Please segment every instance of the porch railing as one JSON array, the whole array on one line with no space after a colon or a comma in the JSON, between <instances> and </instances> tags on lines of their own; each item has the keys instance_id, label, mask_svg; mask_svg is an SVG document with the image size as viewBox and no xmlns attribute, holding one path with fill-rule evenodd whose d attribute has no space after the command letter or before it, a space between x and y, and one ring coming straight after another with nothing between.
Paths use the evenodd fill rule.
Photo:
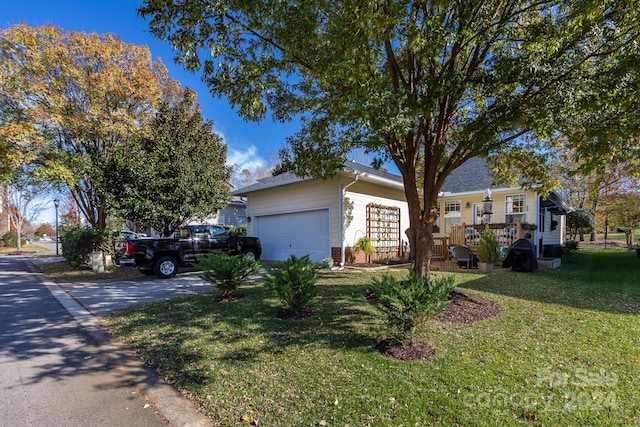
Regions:
<instances>
[{"instance_id":1,"label":"porch railing","mask_svg":"<svg viewBox=\"0 0 640 427\"><path fill-rule=\"evenodd\" d=\"M526 233L531 231L527 228L524 228L521 223L502 224L481 224L469 225L465 224L457 225L452 225L451 232L449 236L450 242L459 245L464 245L472 247L477 247L484 232L487 225L490 231L495 235L500 246L510 246L517 240L524 237Z\"/></svg>"}]
</instances>

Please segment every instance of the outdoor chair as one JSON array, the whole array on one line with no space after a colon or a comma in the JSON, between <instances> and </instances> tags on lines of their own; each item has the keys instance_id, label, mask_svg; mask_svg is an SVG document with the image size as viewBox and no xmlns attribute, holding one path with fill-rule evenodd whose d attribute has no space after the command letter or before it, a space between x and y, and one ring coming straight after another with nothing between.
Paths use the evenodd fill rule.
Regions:
<instances>
[{"instance_id":1,"label":"outdoor chair","mask_svg":"<svg viewBox=\"0 0 640 427\"><path fill-rule=\"evenodd\" d=\"M466 268L469 269L473 268L475 264L475 257L471 249L466 246L458 245L453 248L453 257L455 261L454 268L461 267L466 265Z\"/></svg>"}]
</instances>

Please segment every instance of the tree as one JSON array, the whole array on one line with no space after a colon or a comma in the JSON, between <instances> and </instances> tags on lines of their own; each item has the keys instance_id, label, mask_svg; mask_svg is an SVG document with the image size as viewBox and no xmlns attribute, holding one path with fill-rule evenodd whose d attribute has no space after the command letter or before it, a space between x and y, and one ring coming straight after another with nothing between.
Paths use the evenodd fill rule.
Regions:
<instances>
[{"instance_id":1,"label":"tree","mask_svg":"<svg viewBox=\"0 0 640 427\"><path fill-rule=\"evenodd\" d=\"M410 216L410 241L415 270L421 277L429 274L438 194L446 178L458 167L474 156L488 157L503 176L515 169L544 192L552 185L545 158L555 147L557 130L578 128L561 123L599 107L595 101L604 99L595 92L615 80L606 73L624 79L633 72L632 59L637 57L638 0L569 2L564 0L466 1L390 1L368 2L349 0L343 2L262 0L257 2L207 1L174 2L166 0L145 0L138 12L150 21L151 33L175 47L177 61L191 71L200 70L213 95L225 95L242 116L253 121L263 119L269 107L276 121L299 117L303 128L287 140L290 147L281 154L289 169L302 176L332 176L354 147L377 154L376 166L390 158L402 175ZM586 139L570 139L576 148L584 148ZM598 157L602 157L609 146L599 143Z\"/></svg>"},{"instance_id":2,"label":"tree","mask_svg":"<svg viewBox=\"0 0 640 427\"><path fill-rule=\"evenodd\" d=\"M115 189L112 194L113 202L126 220L144 223L156 229L164 236L169 236L179 227L192 220L205 218L216 209L227 206L231 168L225 165L227 148L220 136L212 131L213 123L203 119L197 106L195 92L187 89L178 103L163 102L150 127L149 132L142 135L132 145L120 147L105 170L105 177L109 187Z\"/></svg>"},{"instance_id":3,"label":"tree","mask_svg":"<svg viewBox=\"0 0 640 427\"><path fill-rule=\"evenodd\" d=\"M52 224L46 223L41 223L36 229L34 233L35 237L51 236L55 235L55 228Z\"/></svg>"},{"instance_id":4,"label":"tree","mask_svg":"<svg viewBox=\"0 0 640 427\"><path fill-rule=\"evenodd\" d=\"M609 220L612 226L622 228L625 232L627 248L633 249L633 237L635 229L640 227L640 194L636 193L628 193L621 196L613 197L609 199L606 207Z\"/></svg>"},{"instance_id":5,"label":"tree","mask_svg":"<svg viewBox=\"0 0 640 427\"><path fill-rule=\"evenodd\" d=\"M15 172L9 183L9 215L11 223L15 230L17 235L17 251L21 251L21 240L31 229L31 224L45 207L45 202L38 200L39 195L46 192L48 184L35 181L29 174L27 170L22 169Z\"/></svg>"},{"instance_id":6,"label":"tree","mask_svg":"<svg viewBox=\"0 0 640 427\"><path fill-rule=\"evenodd\" d=\"M568 212L567 217L567 229L571 239L575 239L578 234L580 234L580 241L584 240L583 237L583 229L587 228L591 228L595 226L595 221L594 216L591 212L582 209L579 209Z\"/></svg>"},{"instance_id":7,"label":"tree","mask_svg":"<svg viewBox=\"0 0 640 427\"><path fill-rule=\"evenodd\" d=\"M7 162L11 168L18 163L40 166L35 172L65 188L82 214L93 227L104 228L110 207L102 173L115 147L127 145L135 133L149 122L162 98L169 99L177 93L178 84L167 77L166 67L158 60L153 62L148 48L124 43L115 36L68 32L52 26L32 27L25 25L16 25L0 32L0 84L3 92L0 101L0 156L15 161Z\"/></svg>"}]
</instances>

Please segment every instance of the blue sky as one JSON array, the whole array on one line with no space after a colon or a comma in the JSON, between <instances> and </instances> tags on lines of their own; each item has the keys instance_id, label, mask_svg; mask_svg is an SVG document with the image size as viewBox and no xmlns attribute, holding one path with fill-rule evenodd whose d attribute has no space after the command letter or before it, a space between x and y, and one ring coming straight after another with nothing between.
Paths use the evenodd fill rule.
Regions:
<instances>
[{"instance_id":1,"label":"blue sky","mask_svg":"<svg viewBox=\"0 0 640 427\"><path fill-rule=\"evenodd\" d=\"M67 31L81 31L100 34L111 33L117 35L125 42L148 47L154 57L159 57L169 70L169 75L180 82L183 87L190 87L198 93L198 101L202 108L203 117L214 122L214 130L223 137L228 147L228 163L237 165L237 171L247 168L253 170L261 166L272 166L277 159L277 151L285 145L285 138L297 131L297 125L274 123L268 117L261 123L244 122L231 108L226 99L218 99L211 96L206 87L200 80L200 76L186 71L173 63L172 50L168 45L154 38L149 32L147 23L135 13L141 1L123 0L97 1L87 0L17 0L0 0L0 28L4 29L19 23L37 26L48 24L56 25ZM52 208L42 214L42 221L52 221L54 213Z\"/></svg>"}]
</instances>

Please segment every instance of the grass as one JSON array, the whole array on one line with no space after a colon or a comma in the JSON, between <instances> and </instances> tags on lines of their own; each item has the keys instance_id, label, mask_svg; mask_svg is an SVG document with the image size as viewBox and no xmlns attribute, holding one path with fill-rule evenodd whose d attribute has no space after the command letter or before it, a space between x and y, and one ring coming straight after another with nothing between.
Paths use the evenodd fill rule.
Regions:
<instances>
[{"instance_id":1,"label":"grass","mask_svg":"<svg viewBox=\"0 0 640 427\"><path fill-rule=\"evenodd\" d=\"M75 269L66 261L60 261L58 262L52 262L40 263L39 267L42 272L47 275L48 279L55 283L82 282L89 282L93 281L133 277L140 277L141 273L136 268L123 268L107 267L104 272L98 273L89 268L85 269Z\"/></svg>"},{"instance_id":2,"label":"grass","mask_svg":"<svg viewBox=\"0 0 640 427\"><path fill-rule=\"evenodd\" d=\"M41 253L48 253L49 249L45 247L33 243L31 244L25 244L21 246L22 252L28 253L32 253L36 252ZM17 247L10 247L2 246L0 249L0 254L11 254L17 251Z\"/></svg>"},{"instance_id":3,"label":"grass","mask_svg":"<svg viewBox=\"0 0 640 427\"><path fill-rule=\"evenodd\" d=\"M194 399L217 425L271 425L400 426L456 425L471 426L537 425L562 426L589 425L636 426L640 417L637 390L640 386L640 285L637 280L640 261L627 251L580 250L559 269L541 270L536 273L455 274L461 290L486 297L502 304L503 312L499 317L467 325L448 324L434 320L425 325L421 338L437 347L437 355L429 362L399 362L380 355L372 348L381 327L374 306L362 296L373 275L380 273L343 271L321 272L315 317L296 321L284 321L274 317L279 302L259 284L239 288L246 297L232 302L215 302L209 293L130 309L105 320L110 330L152 364L163 377Z\"/></svg>"}]
</instances>

